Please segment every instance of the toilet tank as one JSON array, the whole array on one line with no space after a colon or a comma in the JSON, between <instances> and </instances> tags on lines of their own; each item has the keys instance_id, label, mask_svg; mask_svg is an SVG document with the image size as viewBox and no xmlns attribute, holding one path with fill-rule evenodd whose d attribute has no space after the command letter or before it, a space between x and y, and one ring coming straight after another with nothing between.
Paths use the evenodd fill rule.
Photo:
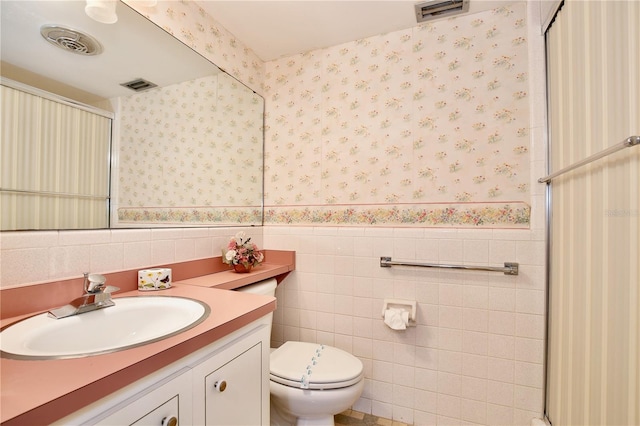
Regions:
<instances>
[{"instance_id":1,"label":"toilet tank","mask_svg":"<svg viewBox=\"0 0 640 426\"><path fill-rule=\"evenodd\" d=\"M277 286L277 282L275 278L265 280L252 284L251 284L235 289L236 291L245 292L270 296L275 297L275 293Z\"/></svg>"},{"instance_id":2,"label":"toilet tank","mask_svg":"<svg viewBox=\"0 0 640 426\"><path fill-rule=\"evenodd\" d=\"M244 292L263 295L275 297L275 294L277 286L277 282L275 278L264 280L256 283L247 285L242 287L236 288L235 291ZM273 320L273 312L272 312L260 319L259 321L263 322L271 328Z\"/></svg>"}]
</instances>

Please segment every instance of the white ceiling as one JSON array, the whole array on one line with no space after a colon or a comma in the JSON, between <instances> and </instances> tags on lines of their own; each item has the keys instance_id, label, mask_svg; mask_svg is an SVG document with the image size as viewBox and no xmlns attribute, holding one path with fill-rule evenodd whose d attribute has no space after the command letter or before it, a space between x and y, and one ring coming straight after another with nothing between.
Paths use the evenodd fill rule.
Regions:
<instances>
[{"instance_id":1,"label":"white ceiling","mask_svg":"<svg viewBox=\"0 0 640 426\"><path fill-rule=\"evenodd\" d=\"M119 22L113 25L98 24L84 14L84 1L15 1L1 0L0 57L2 61L93 94L101 98L110 98L133 93L118 84L140 77L153 81L161 86L214 73L216 69L212 64L122 4L118 6ZM421 1L395 0L378 1L362 0L233 0L195 0L218 22L266 61L416 26L414 4ZM54 48L39 35L41 24L62 24L87 32L97 38L104 46L103 55L84 57ZM493 8L515 0L470 0L470 13ZM192 56L199 64L186 66L188 59L185 55ZM154 32L148 34L141 29L147 27ZM174 58L169 62L165 61L167 56ZM182 71L188 71L190 75L182 75ZM45 90L56 91L47 87L40 87ZM172 44L176 50L168 50Z\"/></svg>"},{"instance_id":2,"label":"white ceiling","mask_svg":"<svg viewBox=\"0 0 640 426\"><path fill-rule=\"evenodd\" d=\"M266 61L310 51L389 32L410 28L418 25L415 16L414 5L425 1L389 0L384 1L354 0L237 0L232 1L212 0L197 0L200 6L204 9L219 23L256 53L262 60ZM514 3L514 0L470 0L469 14L494 8L504 4Z\"/></svg>"},{"instance_id":3,"label":"white ceiling","mask_svg":"<svg viewBox=\"0 0 640 426\"><path fill-rule=\"evenodd\" d=\"M56 92L53 88L37 86L51 79L93 94L99 99L130 95L135 93L119 84L138 78L148 79L162 87L171 84L214 74L219 71L212 63L190 49L186 49L183 44L124 4L117 6L118 22L112 25L99 24L84 13L84 1L16 1L0 0L0 60L43 77L31 81L19 80L46 90ZM62 25L90 34L103 45L104 53L94 56L83 56L60 49L47 42L40 34L40 27L46 24ZM85 103L91 100L81 99Z\"/></svg>"}]
</instances>

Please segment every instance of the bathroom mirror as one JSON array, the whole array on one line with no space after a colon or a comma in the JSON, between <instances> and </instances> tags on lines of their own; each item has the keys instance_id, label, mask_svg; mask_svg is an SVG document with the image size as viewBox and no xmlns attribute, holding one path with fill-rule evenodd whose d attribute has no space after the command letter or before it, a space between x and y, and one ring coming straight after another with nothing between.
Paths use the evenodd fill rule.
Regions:
<instances>
[{"instance_id":1,"label":"bathroom mirror","mask_svg":"<svg viewBox=\"0 0 640 426\"><path fill-rule=\"evenodd\" d=\"M264 99L121 1L116 4L117 23L111 24L98 23L85 14L85 1L35 1L1 0L1 70L3 79L9 79L113 113L111 158L101 159L111 165L110 227L246 226L262 224L263 159L263 127ZM101 45L102 53L93 55L83 55L59 48L40 35L42 25L57 25L89 35ZM121 85L139 79L153 83L156 87L138 92ZM52 229L35 225L19 229ZM2 143L21 143L3 138ZM62 41L77 49L73 41ZM85 226L68 226L77 229Z\"/></svg>"}]
</instances>

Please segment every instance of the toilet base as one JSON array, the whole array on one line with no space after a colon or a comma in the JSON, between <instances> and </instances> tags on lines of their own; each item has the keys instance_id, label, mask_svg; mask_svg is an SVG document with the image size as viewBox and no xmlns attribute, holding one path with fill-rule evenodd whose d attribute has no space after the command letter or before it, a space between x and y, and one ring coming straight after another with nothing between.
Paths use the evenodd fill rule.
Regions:
<instances>
[{"instance_id":1,"label":"toilet base","mask_svg":"<svg viewBox=\"0 0 640 426\"><path fill-rule=\"evenodd\" d=\"M276 408L271 403L270 418L270 425L273 426L335 426L334 417L333 415L329 415L311 418L297 418L293 416L289 416Z\"/></svg>"},{"instance_id":2,"label":"toilet base","mask_svg":"<svg viewBox=\"0 0 640 426\"><path fill-rule=\"evenodd\" d=\"M334 426L334 415L343 412L354 404L362 393L364 385L364 379L353 385L345 388L326 390L308 390L297 388L293 388L270 381L271 401L271 425L276 426Z\"/></svg>"},{"instance_id":3,"label":"toilet base","mask_svg":"<svg viewBox=\"0 0 640 426\"><path fill-rule=\"evenodd\" d=\"M307 418L299 418L296 423L296 426L333 426L335 425L333 416L325 416L327 417L309 419Z\"/></svg>"}]
</instances>

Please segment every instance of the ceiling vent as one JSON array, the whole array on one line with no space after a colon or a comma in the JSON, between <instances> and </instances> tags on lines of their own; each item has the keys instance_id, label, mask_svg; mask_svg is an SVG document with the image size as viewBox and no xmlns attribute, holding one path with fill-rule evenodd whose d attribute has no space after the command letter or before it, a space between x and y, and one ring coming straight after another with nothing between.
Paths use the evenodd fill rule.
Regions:
<instances>
[{"instance_id":1,"label":"ceiling vent","mask_svg":"<svg viewBox=\"0 0 640 426\"><path fill-rule=\"evenodd\" d=\"M433 19L464 13L469 10L469 0L447 0L443 1L435 0L420 3L415 5L416 17L418 23L427 21Z\"/></svg>"},{"instance_id":2,"label":"ceiling vent","mask_svg":"<svg viewBox=\"0 0 640 426\"><path fill-rule=\"evenodd\" d=\"M86 56L97 55L102 52L102 46L96 39L89 35L70 28L57 25L43 25L40 30L41 34L47 41L56 46L70 52Z\"/></svg>"},{"instance_id":3,"label":"ceiling vent","mask_svg":"<svg viewBox=\"0 0 640 426\"><path fill-rule=\"evenodd\" d=\"M147 90L157 87L157 85L141 78L140 78L121 84L121 85L137 92L141 92Z\"/></svg>"}]
</instances>

